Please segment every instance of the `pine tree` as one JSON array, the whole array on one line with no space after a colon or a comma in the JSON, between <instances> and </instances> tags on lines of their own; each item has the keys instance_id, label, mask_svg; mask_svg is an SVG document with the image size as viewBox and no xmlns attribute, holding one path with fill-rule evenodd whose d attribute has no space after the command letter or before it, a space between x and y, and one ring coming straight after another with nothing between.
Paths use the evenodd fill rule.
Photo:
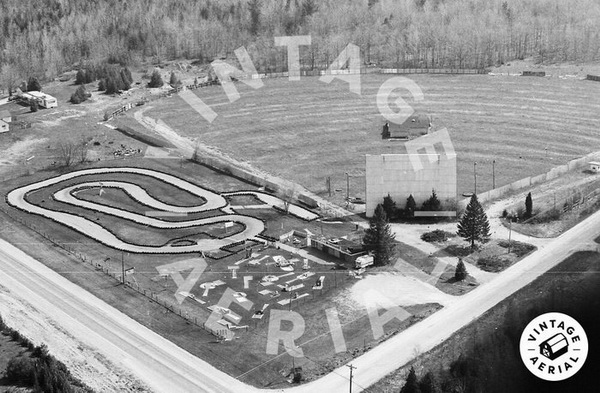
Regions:
<instances>
[{"instance_id":1,"label":"pine tree","mask_svg":"<svg viewBox=\"0 0 600 393\"><path fill-rule=\"evenodd\" d=\"M370 218L369 223L369 228L365 231L365 235L363 239L363 243L367 249L373 253L374 259L374 264L377 266L382 266L390 263L394 247L394 238L391 232L390 226L388 222L386 214L382 204L378 204L376 208L373 217Z\"/></svg>"},{"instance_id":2,"label":"pine tree","mask_svg":"<svg viewBox=\"0 0 600 393\"><path fill-rule=\"evenodd\" d=\"M417 378L416 373L413 367L412 366L407 377L405 385L401 388L400 393L421 393Z\"/></svg>"},{"instance_id":3,"label":"pine tree","mask_svg":"<svg viewBox=\"0 0 600 393\"><path fill-rule=\"evenodd\" d=\"M442 393L441 388L437 380L432 372L427 372L420 382L419 385L421 393Z\"/></svg>"},{"instance_id":4,"label":"pine tree","mask_svg":"<svg viewBox=\"0 0 600 393\"><path fill-rule=\"evenodd\" d=\"M105 86L105 90L106 94L113 94L118 93L119 89L119 88L115 79L111 76L110 76L106 78Z\"/></svg>"},{"instance_id":5,"label":"pine tree","mask_svg":"<svg viewBox=\"0 0 600 393\"><path fill-rule=\"evenodd\" d=\"M432 194L430 198L425 201L422 206L422 210L425 211L437 211L441 210L441 203L437 197L435 190L432 190Z\"/></svg>"},{"instance_id":6,"label":"pine tree","mask_svg":"<svg viewBox=\"0 0 600 393\"><path fill-rule=\"evenodd\" d=\"M41 85L36 77L30 77L27 84L27 91L41 91Z\"/></svg>"},{"instance_id":7,"label":"pine tree","mask_svg":"<svg viewBox=\"0 0 600 393\"><path fill-rule=\"evenodd\" d=\"M467 241L471 243L471 248L475 248L475 241L485 242L490 236L490 225L487 216L477 198L476 194L473 194L469 203L466 208L465 212L462 216L458 224L458 229L457 234L462 237Z\"/></svg>"},{"instance_id":8,"label":"pine tree","mask_svg":"<svg viewBox=\"0 0 600 393\"><path fill-rule=\"evenodd\" d=\"M463 280L467 277L468 273L465 266L463 261L460 257L455 270L455 278L458 282Z\"/></svg>"},{"instance_id":9,"label":"pine tree","mask_svg":"<svg viewBox=\"0 0 600 393\"><path fill-rule=\"evenodd\" d=\"M75 84L80 85L85 84L86 82L86 74L85 70L81 69L79 69L76 75L76 77Z\"/></svg>"},{"instance_id":10,"label":"pine tree","mask_svg":"<svg viewBox=\"0 0 600 393\"><path fill-rule=\"evenodd\" d=\"M258 34L260 28L260 24L261 8L262 5L260 0L251 0L248 4L250 16L250 34L254 36Z\"/></svg>"},{"instance_id":11,"label":"pine tree","mask_svg":"<svg viewBox=\"0 0 600 393\"><path fill-rule=\"evenodd\" d=\"M71 96L70 101L74 104L78 104L87 100L88 96L88 94L86 90L84 85L80 85L77 89Z\"/></svg>"},{"instance_id":12,"label":"pine tree","mask_svg":"<svg viewBox=\"0 0 600 393\"><path fill-rule=\"evenodd\" d=\"M158 87L162 87L164 83L159 71L158 70L154 70L151 76L151 79L149 83L149 87L154 88Z\"/></svg>"},{"instance_id":13,"label":"pine tree","mask_svg":"<svg viewBox=\"0 0 600 393\"><path fill-rule=\"evenodd\" d=\"M526 208L525 214L525 218L527 219L531 217L532 217L533 209L533 205L531 192L529 192L525 200L525 210Z\"/></svg>"},{"instance_id":14,"label":"pine tree","mask_svg":"<svg viewBox=\"0 0 600 393\"><path fill-rule=\"evenodd\" d=\"M396 214L396 204L394 201L391 197L389 193L388 194L383 200L383 208L389 221L395 218Z\"/></svg>"},{"instance_id":15,"label":"pine tree","mask_svg":"<svg viewBox=\"0 0 600 393\"><path fill-rule=\"evenodd\" d=\"M120 79L121 83L120 86L121 90L129 90L131 87L132 81L132 77L130 71L126 68L120 70Z\"/></svg>"},{"instance_id":16,"label":"pine tree","mask_svg":"<svg viewBox=\"0 0 600 393\"><path fill-rule=\"evenodd\" d=\"M407 199L407 200L405 208L405 213L407 217L412 217L414 214L415 209L416 211L416 203L411 193Z\"/></svg>"},{"instance_id":17,"label":"pine tree","mask_svg":"<svg viewBox=\"0 0 600 393\"><path fill-rule=\"evenodd\" d=\"M170 76L169 83L172 87L176 87L179 83L179 81L175 73L173 72L171 72Z\"/></svg>"}]
</instances>

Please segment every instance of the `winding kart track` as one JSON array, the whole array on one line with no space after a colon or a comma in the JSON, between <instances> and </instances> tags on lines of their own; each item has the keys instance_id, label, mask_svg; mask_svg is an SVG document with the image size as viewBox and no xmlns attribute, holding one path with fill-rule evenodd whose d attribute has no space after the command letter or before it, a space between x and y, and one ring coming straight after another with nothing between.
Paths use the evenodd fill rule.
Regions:
<instances>
[{"instance_id":1,"label":"winding kart track","mask_svg":"<svg viewBox=\"0 0 600 393\"><path fill-rule=\"evenodd\" d=\"M18 209L45 217L69 227L106 245L123 251L135 253L168 254L212 251L227 245L251 238L261 233L265 227L261 220L248 216L224 213L220 216L184 221L171 222L80 199L76 197L77 191L92 187L111 187L121 189L138 202L154 210L171 213L198 213L227 207L227 200L222 196L174 176L148 169L122 167L120 168L107 168L89 169L72 172L12 190L7 196L7 202ZM196 244L174 247L170 245L154 246L134 245L121 240L106 228L86 218L65 212L54 211L28 202L26 197L30 193L61 182L88 175L103 175L113 173L128 173L152 177L202 198L206 202L200 206L187 207L175 206L164 203L151 196L140 186L124 182L106 181L86 182L64 188L53 194L53 198L57 201L110 215L155 228L169 229L174 228L183 228L220 223L234 222L244 226L242 231L220 239L199 239ZM273 203L275 197L270 197L269 202Z\"/></svg>"}]
</instances>

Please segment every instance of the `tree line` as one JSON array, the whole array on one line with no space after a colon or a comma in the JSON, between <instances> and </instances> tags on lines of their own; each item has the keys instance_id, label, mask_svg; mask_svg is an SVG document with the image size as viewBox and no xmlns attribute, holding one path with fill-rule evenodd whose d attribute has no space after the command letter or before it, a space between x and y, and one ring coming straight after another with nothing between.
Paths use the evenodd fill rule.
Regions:
<instances>
[{"instance_id":1,"label":"tree line","mask_svg":"<svg viewBox=\"0 0 600 393\"><path fill-rule=\"evenodd\" d=\"M581 0L575 3L556 0L533 0L525 2L518 0L351 0L342 2L330 0L138 0L126 1L102 0L91 2L83 0L26 0L17 2L0 2L0 83L3 88L32 76L49 80L67 69L75 69L81 60L97 64L105 62L132 65L147 61L160 62L167 59L186 58L209 62L216 57L231 55L240 46L246 47L259 71L275 71L286 70L286 48L275 47L273 36L311 34L313 45L301 49L301 63L304 68L323 68L328 66L349 42L359 46L364 62L390 67L430 67L481 68L533 56L540 62L591 61L600 58L600 4L593 0Z\"/></svg>"},{"instance_id":2,"label":"tree line","mask_svg":"<svg viewBox=\"0 0 600 393\"><path fill-rule=\"evenodd\" d=\"M4 375L5 382L23 387L31 388L32 392L55 393L93 393L93 390L74 377L63 363L58 360L48 352L46 345L36 346L26 337L16 330L6 325L0 315L0 333L12 337L10 338L28 350L9 359L5 370L0 370ZM14 391L10 387L8 391Z\"/></svg>"}]
</instances>

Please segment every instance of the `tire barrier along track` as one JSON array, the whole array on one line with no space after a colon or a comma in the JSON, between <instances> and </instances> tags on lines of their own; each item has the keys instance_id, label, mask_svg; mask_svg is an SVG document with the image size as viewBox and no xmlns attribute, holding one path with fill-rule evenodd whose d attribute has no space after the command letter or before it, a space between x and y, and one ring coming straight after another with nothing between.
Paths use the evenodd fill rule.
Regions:
<instances>
[{"instance_id":1,"label":"tire barrier along track","mask_svg":"<svg viewBox=\"0 0 600 393\"><path fill-rule=\"evenodd\" d=\"M202 188L182 179L168 174L146 169L125 167L107 168L89 169L72 172L12 190L6 198L10 205L26 212L43 216L77 231L106 245L123 251L135 253L169 254L211 251L256 236L264 231L264 223L257 218L235 214L225 214L214 217L186 221L170 222L75 198L71 192L77 189L92 186L103 187L105 183L122 188L134 199L157 210L176 213L184 212L189 213L219 210L227 205L227 201L220 195ZM113 173L129 173L152 177L204 199L205 203L199 206L190 207L172 206L157 200L135 185L123 182L89 182L61 189L54 194L55 199L61 202L122 218L154 228L182 228L220 223L234 222L244 226L244 230L221 239L199 239L197 244L173 247L168 245L160 246L149 246L133 245L122 240L102 226L86 218L69 213L50 210L40 206L29 203L26 199L27 194L64 181L87 175L101 175Z\"/></svg>"}]
</instances>

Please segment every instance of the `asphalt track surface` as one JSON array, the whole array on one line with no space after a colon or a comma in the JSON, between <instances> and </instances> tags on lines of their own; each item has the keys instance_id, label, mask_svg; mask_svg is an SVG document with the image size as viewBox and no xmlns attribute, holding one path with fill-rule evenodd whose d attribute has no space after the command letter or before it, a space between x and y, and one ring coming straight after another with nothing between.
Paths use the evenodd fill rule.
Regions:
<instances>
[{"instance_id":1,"label":"asphalt track surface","mask_svg":"<svg viewBox=\"0 0 600 393\"><path fill-rule=\"evenodd\" d=\"M95 239L104 244L120 250L136 253L184 253L209 251L256 236L264 230L264 222L253 217L224 213L220 216L186 221L170 222L108 206L79 199L75 196L77 190L86 187L114 187L122 189L133 198L155 210L176 213L187 213L202 212L227 207L227 200L222 196L171 175L146 169L134 168L99 168L72 172L13 190L7 196L8 203L27 212L47 217ZM197 244L173 247L169 245L157 246L146 246L130 244L120 239L104 227L86 218L69 213L50 210L40 206L29 203L25 197L28 193L68 180L91 174L110 174L112 173L130 173L153 177L205 199L205 203L199 206L185 208L166 204L155 199L138 186L124 182L114 182L108 181L88 182L64 188L55 193L53 197L58 201L111 215L156 228L183 228L229 222L239 223L245 227L242 231L221 239L198 239Z\"/></svg>"}]
</instances>

